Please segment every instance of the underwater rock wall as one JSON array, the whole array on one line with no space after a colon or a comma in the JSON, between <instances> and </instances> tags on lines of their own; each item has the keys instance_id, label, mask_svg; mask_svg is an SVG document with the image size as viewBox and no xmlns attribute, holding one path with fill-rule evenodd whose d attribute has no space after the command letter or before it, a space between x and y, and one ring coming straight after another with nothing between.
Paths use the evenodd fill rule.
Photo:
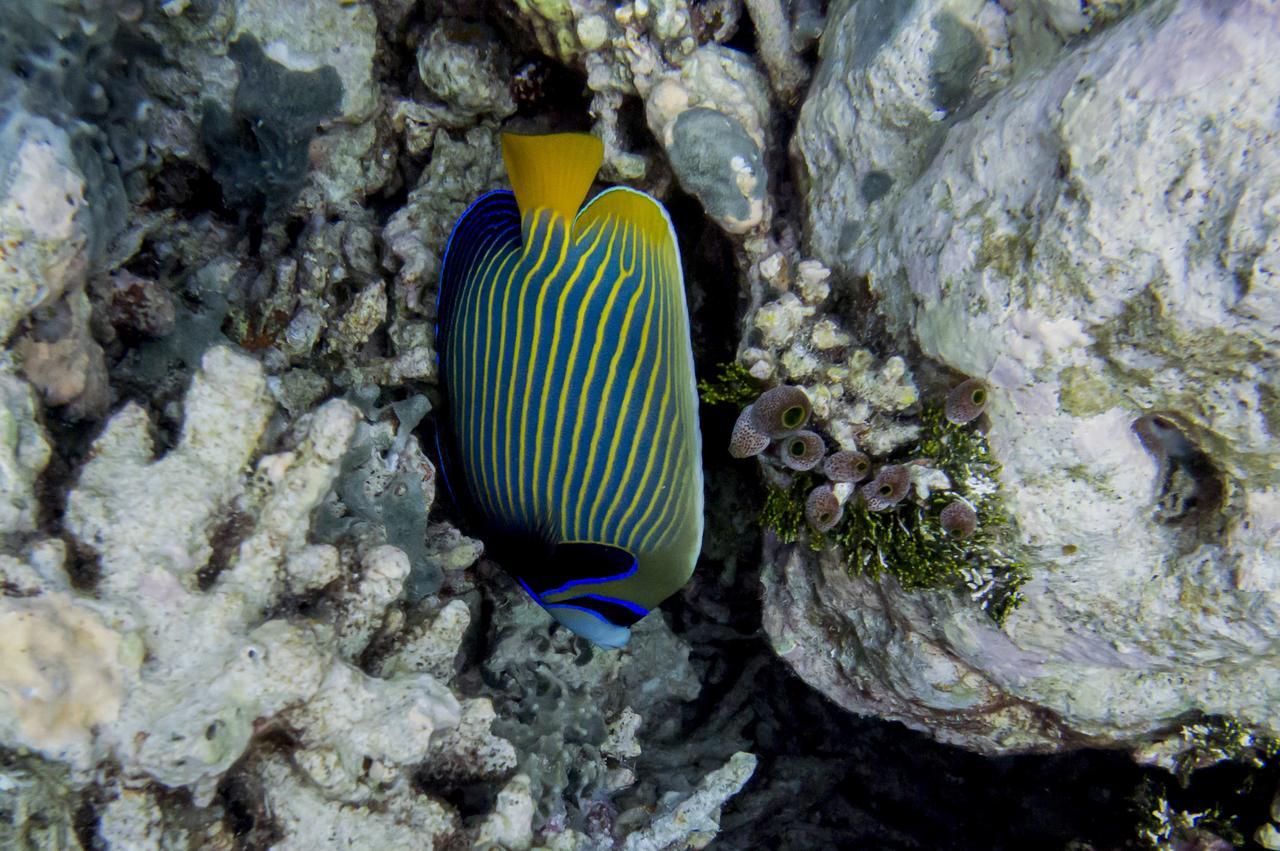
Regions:
<instances>
[{"instance_id":1,"label":"underwater rock wall","mask_svg":"<svg viewBox=\"0 0 1280 851\"><path fill-rule=\"evenodd\" d=\"M1276 337L1280 314L1275 197L1280 193L1276 103L1280 79L1267 57L1280 50L1280 21L1269 3L1066 4L906 3L856 2L833 7L814 83L800 114L792 149L805 186L805 228L810 249L833 270L833 289L863 287L874 299L893 337L959 374L983 378L991 388L987 432L1018 549L1030 572L1021 603L999 628L959 595L903 591L895 581L849 576L831 555L772 545L765 554L765 624L775 648L809 682L846 708L899 719L948 741L992 753L1080 744L1141 745L1199 713L1229 715L1273 737L1280 731L1280 564L1275 549L1280 525Z\"/></svg>"}]
</instances>

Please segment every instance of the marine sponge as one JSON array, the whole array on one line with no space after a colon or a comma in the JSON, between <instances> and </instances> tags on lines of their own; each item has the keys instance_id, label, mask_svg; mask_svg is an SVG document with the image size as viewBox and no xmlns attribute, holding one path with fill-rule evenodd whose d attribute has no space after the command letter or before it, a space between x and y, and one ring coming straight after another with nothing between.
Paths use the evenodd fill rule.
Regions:
<instances>
[{"instance_id":1,"label":"marine sponge","mask_svg":"<svg viewBox=\"0 0 1280 851\"><path fill-rule=\"evenodd\" d=\"M230 114L216 103L207 103L200 133L213 165L213 175L221 187L227 205L247 213L260 212L270 215L290 205L302 187L309 167L308 148L318 123L337 114L343 97L343 88L337 70L327 65L310 72L292 71L267 57L254 37L244 34L231 45L227 53L237 62L241 75Z\"/></svg>"},{"instance_id":2,"label":"marine sponge","mask_svg":"<svg viewBox=\"0 0 1280 851\"><path fill-rule=\"evenodd\" d=\"M811 403L805 391L796 386L782 385L763 392L752 406L757 424L772 438L777 438L802 428L808 421L811 414Z\"/></svg>"},{"instance_id":3,"label":"marine sponge","mask_svg":"<svg viewBox=\"0 0 1280 851\"><path fill-rule=\"evenodd\" d=\"M823 470L831 481L845 483L858 483L870 475L871 463L869 456L862 452L842 450L829 455L823 462Z\"/></svg>"},{"instance_id":4,"label":"marine sponge","mask_svg":"<svg viewBox=\"0 0 1280 851\"><path fill-rule=\"evenodd\" d=\"M736 119L717 110L704 107L695 107L681 112L672 126L668 154L672 168L683 187L698 198L710 216L729 233L742 234L756 226L763 219L767 176L760 147Z\"/></svg>"},{"instance_id":5,"label":"marine sponge","mask_svg":"<svg viewBox=\"0 0 1280 851\"><path fill-rule=\"evenodd\" d=\"M945 408L946 419L956 424L968 423L982 414L989 400L989 388L983 380L976 378L971 378L956 386L948 395Z\"/></svg>"},{"instance_id":6,"label":"marine sponge","mask_svg":"<svg viewBox=\"0 0 1280 851\"><path fill-rule=\"evenodd\" d=\"M870 511L883 511L900 502L910 490L910 473L904 465L893 464L882 467L877 473L875 478L859 490Z\"/></svg>"},{"instance_id":7,"label":"marine sponge","mask_svg":"<svg viewBox=\"0 0 1280 851\"><path fill-rule=\"evenodd\" d=\"M815 467L822 459L825 449L825 444L820 436L814 432L805 430L792 433L783 439L779 448L779 454L784 464L789 468L800 471L806 471Z\"/></svg>"},{"instance_id":8,"label":"marine sponge","mask_svg":"<svg viewBox=\"0 0 1280 851\"><path fill-rule=\"evenodd\" d=\"M732 457L741 459L758 455L768 447L770 441L769 437L759 426L756 420L753 406L749 405L742 411L734 425L729 444L729 452Z\"/></svg>"},{"instance_id":9,"label":"marine sponge","mask_svg":"<svg viewBox=\"0 0 1280 851\"><path fill-rule=\"evenodd\" d=\"M812 527L819 532L826 532L833 528L843 517L843 506L830 485L820 485L811 492L806 502L806 518Z\"/></svg>"}]
</instances>

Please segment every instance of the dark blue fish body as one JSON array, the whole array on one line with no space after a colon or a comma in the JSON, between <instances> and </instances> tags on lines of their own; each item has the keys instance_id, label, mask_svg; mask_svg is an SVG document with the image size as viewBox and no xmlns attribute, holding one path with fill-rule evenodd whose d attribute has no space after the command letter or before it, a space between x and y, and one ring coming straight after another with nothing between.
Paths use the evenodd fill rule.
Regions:
<instances>
[{"instance_id":1,"label":"dark blue fish body","mask_svg":"<svg viewBox=\"0 0 1280 851\"><path fill-rule=\"evenodd\" d=\"M688 581L701 546L703 495L696 397L686 301L674 232L663 207L648 195L625 188L609 189L578 211L600 162L600 142L581 133L542 137L504 136L504 155L515 192L495 191L477 200L456 224L444 259L438 308L437 345L447 404L444 416L445 472L451 491L485 529L489 546L536 601L572 630L608 647L625 644L631 625Z\"/></svg>"}]
</instances>

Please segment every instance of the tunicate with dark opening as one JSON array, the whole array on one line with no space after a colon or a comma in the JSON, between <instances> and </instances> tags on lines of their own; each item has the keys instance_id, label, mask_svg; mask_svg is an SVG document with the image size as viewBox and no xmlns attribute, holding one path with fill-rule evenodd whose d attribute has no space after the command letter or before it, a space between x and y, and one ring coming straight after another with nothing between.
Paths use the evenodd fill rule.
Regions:
<instances>
[{"instance_id":1,"label":"tunicate with dark opening","mask_svg":"<svg viewBox=\"0 0 1280 851\"><path fill-rule=\"evenodd\" d=\"M823 469L826 475L831 481L838 482L854 483L862 481L870 474L871 466L871 460L864 452L841 450L830 455L824 460Z\"/></svg>"},{"instance_id":2,"label":"tunicate with dark opening","mask_svg":"<svg viewBox=\"0 0 1280 851\"><path fill-rule=\"evenodd\" d=\"M729 444L729 454L735 458L745 458L757 455L764 451L770 443L770 438L755 420L753 406L748 405L740 414L733 429Z\"/></svg>"},{"instance_id":3,"label":"tunicate with dark opening","mask_svg":"<svg viewBox=\"0 0 1280 851\"><path fill-rule=\"evenodd\" d=\"M989 400L989 388L985 381L977 378L971 378L956 386L948 395L945 407L945 416L951 422L957 424L968 423L982 414Z\"/></svg>"},{"instance_id":4,"label":"tunicate with dark opening","mask_svg":"<svg viewBox=\"0 0 1280 851\"><path fill-rule=\"evenodd\" d=\"M842 518L843 508L833 489L830 485L821 485L812 490L806 501L806 517L810 525L818 532L826 532L835 526Z\"/></svg>"},{"instance_id":5,"label":"tunicate with dark opening","mask_svg":"<svg viewBox=\"0 0 1280 851\"><path fill-rule=\"evenodd\" d=\"M966 502L960 500L956 500L946 506L940 514L940 522L947 535L953 538L961 539L969 537L977 529L977 516L973 507Z\"/></svg>"},{"instance_id":6,"label":"tunicate with dark opening","mask_svg":"<svg viewBox=\"0 0 1280 851\"><path fill-rule=\"evenodd\" d=\"M799 471L810 470L820 462L825 452L825 444L820 436L813 432L808 430L794 432L781 439L779 446L779 454L784 464L790 468Z\"/></svg>"},{"instance_id":7,"label":"tunicate with dark opening","mask_svg":"<svg viewBox=\"0 0 1280 851\"><path fill-rule=\"evenodd\" d=\"M807 395L801 388L788 385L782 385L764 392L751 406L755 421L762 430L772 438L777 438L800 429L809 421L811 406Z\"/></svg>"},{"instance_id":8,"label":"tunicate with dark opening","mask_svg":"<svg viewBox=\"0 0 1280 851\"><path fill-rule=\"evenodd\" d=\"M889 508L901 501L910 490L910 473L904 465L886 465L879 470L873 480L862 486L860 492L870 511L881 511Z\"/></svg>"}]
</instances>

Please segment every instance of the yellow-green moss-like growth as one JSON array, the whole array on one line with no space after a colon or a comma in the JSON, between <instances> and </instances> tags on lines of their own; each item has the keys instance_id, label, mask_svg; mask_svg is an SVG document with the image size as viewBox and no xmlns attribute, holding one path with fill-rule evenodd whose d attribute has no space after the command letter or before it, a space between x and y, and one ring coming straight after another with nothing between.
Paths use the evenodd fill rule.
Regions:
<instances>
[{"instance_id":1,"label":"yellow-green moss-like growth","mask_svg":"<svg viewBox=\"0 0 1280 851\"><path fill-rule=\"evenodd\" d=\"M760 387L744 365L734 362L719 364L717 377L713 380L699 381L697 386L702 401L709 405L729 403L742 407L755 400L760 394Z\"/></svg>"},{"instance_id":2,"label":"yellow-green moss-like growth","mask_svg":"<svg viewBox=\"0 0 1280 851\"><path fill-rule=\"evenodd\" d=\"M873 577L889 573L907 590L954 589L969 592L999 625L1022 599L1019 589L1028 577L1025 565L1003 551L999 537L1009 521L1000 501L997 464L982 433L972 427L948 422L941 406L927 406L920 415L921 431L917 443L905 457L924 459L948 475L954 489L934 492L924 506L908 500L881 512L871 512L861 500L851 500L840 523L824 536L809 530L808 544L817 551L837 543L842 548L849 573ZM760 520L784 542L796 541L806 528L804 506L808 494L819 480L813 475L795 477L789 489L770 488ZM966 498L978 515L978 528L970 537L959 539L946 534L938 515L957 495Z\"/></svg>"},{"instance_id":3,"label":"yellow-green moss-like growth","mask_svg":"<svg viewBox=\"0 0 1280 851\"><path fill-rule=\"evenodd\" d=\"M1257 735L1236 719L1224 716L1210 716L1199 722L1184 726L1179 733L1191 746L1179 756L1175 766L1176 775L1183 786L1188 785L1194 769L1227 760L1258 769L1275 762L1280 755L1280 740Z\"/></svg>"},{"instance_id":4,"label":"yellow-green moss-like growth","mask_svg":"<svg viewBox=\"0 0 1280 851\"><path fill-rule=\"evenodd\" d=\"M1233 848L1245 847L1245 837L1237 826L1237 819L1220 805L1198 806L1194 810L1181 808L1175 803L1167 785L1151 777L1146 777L1131 801L1135 817L1135 847L1158 851L1181 847L1189 848L1206 847L1194 840L1206 832L1229 842Z\"/></svg>"},{"instance_id":5,"label":"yellow-green moss-like growth","mask_svg":"<svg viewBox=\"0 0 1280 851\"><path fill-rule=\"evenodd\" d=\"M764 504L760 516L761 525L770 529L782 543L794 543L806 527L805 506L809 493L819 482L819 477L811 474L796 474L788 488L768 487Z\"/></svg>"},{"instance_id":6,"label":"yellow-green moss-like growth","mask_svg":"<svg viewBox=\"0 0 1280 851\"><path fill-rule=\"evenodd\" d=\"M1167 784L1151 778L1146 779L1134 798L1137 821L1137 843L1140 847L1158 849L1174 847L1194 837L1197 831L1207 831L1232 843L1232 847L1246 847L1246 838L1268 819L1267 805L1280 761L1280 741L1256 734L1236 719L1223 716L1209 716L1197 722L1183 726L1179 733L1188 746L1176 760L1174 767L1177 784ZM1213 779L1201 785L1193 775L1194 771L1224 762L1233 762L1245 768L1229 784ZM1266 790L1259 801L1258 789Z\"/></svg>"}]
</instances>

